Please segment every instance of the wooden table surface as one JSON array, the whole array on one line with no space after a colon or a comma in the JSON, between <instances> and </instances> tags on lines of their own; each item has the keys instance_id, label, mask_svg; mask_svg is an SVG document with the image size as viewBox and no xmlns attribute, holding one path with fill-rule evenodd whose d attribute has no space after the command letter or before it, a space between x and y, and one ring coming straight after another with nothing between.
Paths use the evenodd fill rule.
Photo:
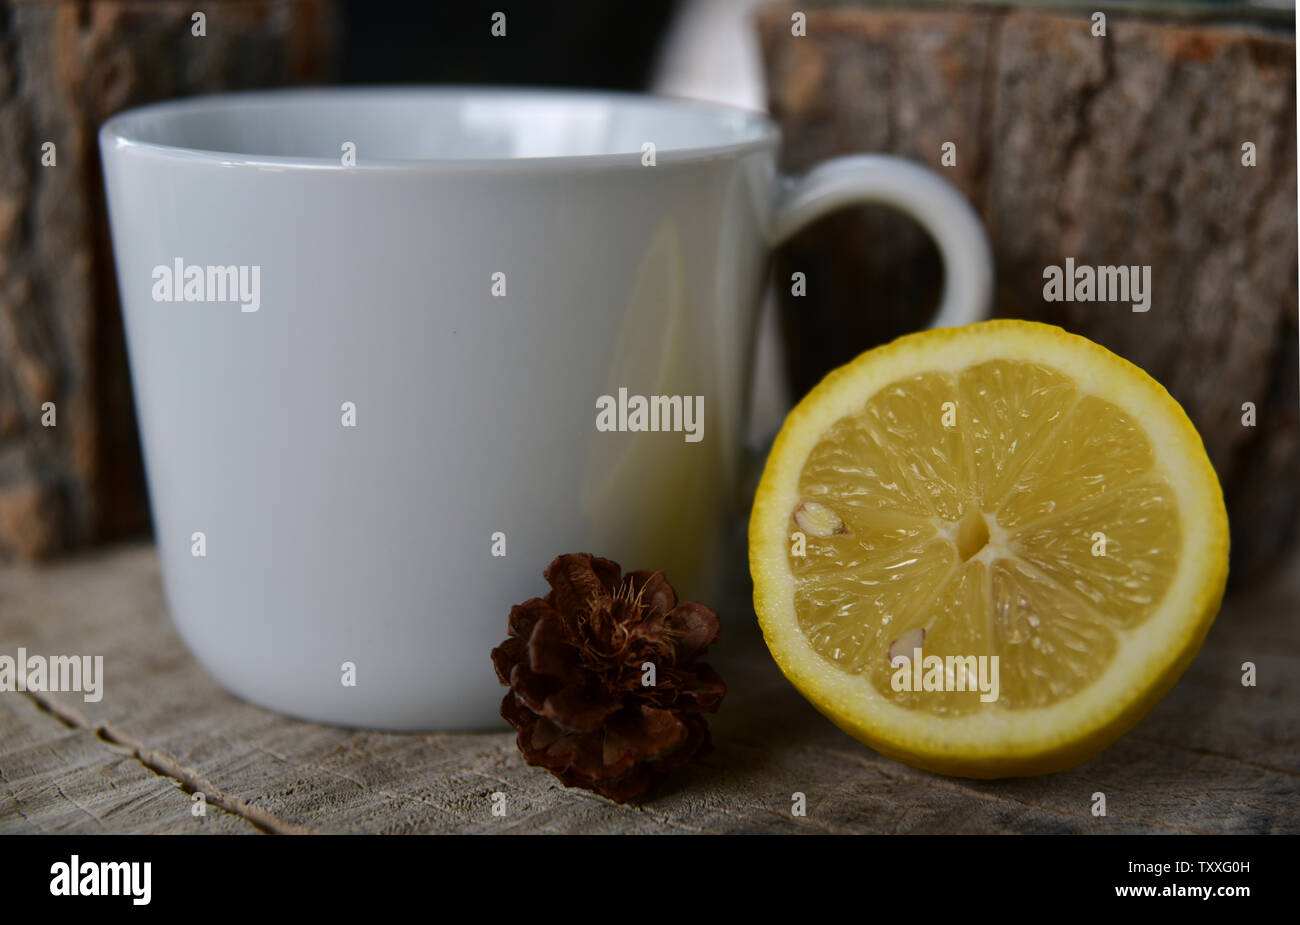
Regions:
<instances>
[{"instance_id":1,"label":"wooden table surface","mask_svg":"<svg viewBox=\"0 0 1300 925\"><path fill-rule=\"evenodd\" d=\"M106 693L99 703L85 703L81 694L0 693L0 833L136 833L450 832L579 833L823 832L1214 833L1300 832L1300 699L1299 562L1270 584L1231 595L1198 658L1168 697L1132 732L1084 767L1043 778L985 782L939 777L885 759L841 733L803 701L772 664L748 613L729 623L711 658L729 684L727 700L711 723L717 750L677 776L670 789L639 805L618 806L590 793L562 788L548 773L524 765L509 731L471 734L391 734L345 730L289 719L242 702L210 681L184 648L166 618L153 546L134 544L47 566L0 566L0 654L103 654ZM1244 661L1257 665L1257 686L1240 683ZM806 793L806 817L791 814L793 793ZM1095 792L1106 794L1107 815L1091 814ZM195 790L205 794L206 815L193 815ZM505 794L505 816L492 815L495 793Z\"/></svg>"}]
</instances>

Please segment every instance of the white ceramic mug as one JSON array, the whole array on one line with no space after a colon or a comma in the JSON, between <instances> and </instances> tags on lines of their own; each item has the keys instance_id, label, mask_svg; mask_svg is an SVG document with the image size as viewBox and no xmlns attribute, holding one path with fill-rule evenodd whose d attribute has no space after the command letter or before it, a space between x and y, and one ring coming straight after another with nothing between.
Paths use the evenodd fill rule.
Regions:
<instances>
[{"instance_id":1,"label":"white ceramic mug","mask_svg":"<svg viewBox=\"0 0 1300 925\"><path fill-rule=\"evenodd\" d=\"M540 572L557 553L588 550L634 568L664 569L682 594L699 594L719 572L713 553L740 453L755 318L769 250L814 218L852 203L884 203L912 215L937 240L946 268L938 325L971 322L987 312L992 276L989 247L976 216L958 192L932 172L896 158L866 155L836 159L795 180L777 173L778 129L762 114L686 102L602 93L447 88L298 90L188 99L115 115L100 132L118 278L166 597L175 625L200 662L227 688L255 703L312 720L389 729L462 729L496 727L501 691L489 661L511 605L547 591Z\"/></svg>"}]
</instances>

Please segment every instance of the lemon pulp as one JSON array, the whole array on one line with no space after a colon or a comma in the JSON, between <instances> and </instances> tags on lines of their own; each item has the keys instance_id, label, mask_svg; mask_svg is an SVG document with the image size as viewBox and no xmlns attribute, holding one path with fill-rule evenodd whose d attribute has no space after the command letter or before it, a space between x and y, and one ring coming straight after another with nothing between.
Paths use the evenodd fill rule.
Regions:
<instances>
[{"instance_id":1,"label":"lemon pulp","mask_svg":"<svg viewBox=\"0 0 1300 925\"><path fill-rule=\"evenodd\" d=\"M808 535L804 555L790 555L799 625L818 653L845 671L863 674L880 694L906 706L941 714L1041 706L1070 695L1102 675L1125 629L1146 620L1170 584L1181 541L1179 517L1169 486L1155 470L1155 458L1147 434L1112 403L1081 393L1069 378L1044 364L992 360L954 373L926 373L894 382L869 399L861 410L838 420L812 450L799 478L799 497L830 509L844 525L829 536ZM917 647L925 658L999 657L999 697L985 705L973 683L944 685L968 690L894 691L892 655L912 656ZM801 529L791 511L791 532Z\"/></svg>"}]
</instances>

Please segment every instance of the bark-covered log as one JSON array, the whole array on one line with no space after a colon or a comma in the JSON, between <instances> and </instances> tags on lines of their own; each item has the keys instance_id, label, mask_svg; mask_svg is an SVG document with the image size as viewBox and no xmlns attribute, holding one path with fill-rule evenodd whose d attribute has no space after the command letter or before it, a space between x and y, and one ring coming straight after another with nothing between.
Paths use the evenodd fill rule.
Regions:
<instances>
[{"instance_id":1,"label":"bark-covered log","mask_svg":"<svg viewBox=\"0 0 1300 925\"><path fill-rule=\"evenodd\" d=\"M184 95L318 80L328 75L332 56L335 8L332 0L234 0L217 4L113 0L29 2L0 2L0 556L43 557L71 545L142 529L149 522L104 210L95 132L106 117L128 106ZM204 35L195 35L193 13L204 11ZM43 426L46 402L53 403L55 426Z\"/></svg>"},{"instance_id":2,"label":"bark-covered log","mask_svg":"<svg viewBox=\"0 0 1300 925\"><path fill-rule=\"evenodd\" d=\"M1091 337L1145 368L1179 399L1199 429L1224 484L1233 528L1235 579L1271 562L1296 538L1300 499L1300 422L1297 369L1297 248L1294 36L1246 24L1163 22L1111 14L1103 37L1094 35L1090 16L988 8L944 11L805 5L807 37L791 35L791 8L766 9L758 18L772 110L785 132L784 166L796 173L831 155L863 150L897 153L933 166L965 192L987 223L997 262L996 314L1052 322ZM791 380L800 395L830 369L872 345L920 325L937 300L941 264L931 243L913 223L881 209L854 209L832 216L799 236L775 260L778 281L798 270L807 273L807 296L794 299L782 285ZM1069 258L1079 266L1150 265L1150 311L1134 312L1127 303L1046 301L1043 271ZM944 142L956 144L956 165L942 164ZM1243 165L1243 144L1252 143L1256 166ZM1242 424L1247 401L1255 406L1255 426Z\"/></svg>"}]
</instances>

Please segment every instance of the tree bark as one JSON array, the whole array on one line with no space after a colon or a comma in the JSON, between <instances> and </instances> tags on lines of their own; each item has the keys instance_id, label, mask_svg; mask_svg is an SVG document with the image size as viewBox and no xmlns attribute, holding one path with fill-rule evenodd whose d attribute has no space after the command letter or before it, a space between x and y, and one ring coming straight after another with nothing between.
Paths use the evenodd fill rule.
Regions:
<instances>
[{"instance_id":1,"label":"tree bark","mask_svg":"<svg viewBox=\"0 0 1300 925\"><path fill-rule=\"evenodd\" d=\"M1273 562L1296 539L1300 504L1300 419L1297 360L1297 249L1294 37L1249 25L1204 21L1188 24L1110 15L1105 36L1094 36L1090 14L1063 15L996 8L950 11L807 6L807 37L791 36L791 8L766 9L758 18L772 112L785 130L784 167L797 173L830 156L864 150L896 153L933 166L967 195L987 226L996 258L996 315L1047 321L1088 336L1146 369L1178 399L1196 424L1223 483L1233 529L1233 579L1240 580ZM797 237L775 259L792 384L801 395L828 371L865 349L922 325L937 302L942 267L934 247L914 223L886 210L862 208L833 215ZM1152 294L1149 312L1134 312L1127 303L1046 301L1043 271L1068 259L1081 266L1150 265ZM807 296L795 299L781 283L797 270L807 274ZM956 165L941 165L943 143L956 144ZM1243 165L1243 143L1253 143L1257 166ZM1255 406L1255 426L1243 425L1247 401Z\"/></svg>"}]
</instances>

